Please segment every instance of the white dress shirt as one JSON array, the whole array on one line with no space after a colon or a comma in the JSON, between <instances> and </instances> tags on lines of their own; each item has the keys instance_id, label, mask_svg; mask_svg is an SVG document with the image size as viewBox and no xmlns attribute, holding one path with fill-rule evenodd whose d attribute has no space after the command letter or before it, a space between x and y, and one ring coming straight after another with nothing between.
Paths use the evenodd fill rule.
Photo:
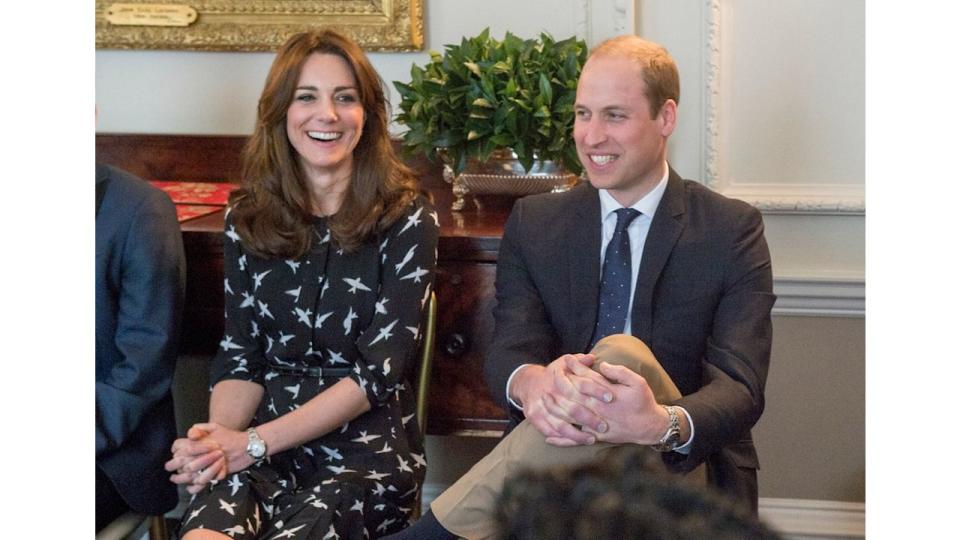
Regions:
<instances>
[{"instance_id":1,"label":"white dress shirt","mask_svg":"<svg viewBox=\"0 0 960 540\"><path fill-rule=\"evenodd\" d=\"M664 162L664 174L660 181L651 191L630 207L642 213L629 224L627 231L630 240L631 254L631 282L629 303L623 330L624 334L631 335L631 316L636 284L643 251L653 217L665 191L670 170ZM606 189L599 189L602 225L602 236L600 257L601 271L607 247L614 234L617 221L616 210L624 208ZM688 412L679 406L689 421L691 436L687 443L674 450L685 454L689 453L694 434L693 423ZM509 389L515 375L523 368L531 364L524 364L515 369L508 379L506 387L507 393L507 401L521 411L522 407L509 397Z\"/></svg>"}]
</instances>

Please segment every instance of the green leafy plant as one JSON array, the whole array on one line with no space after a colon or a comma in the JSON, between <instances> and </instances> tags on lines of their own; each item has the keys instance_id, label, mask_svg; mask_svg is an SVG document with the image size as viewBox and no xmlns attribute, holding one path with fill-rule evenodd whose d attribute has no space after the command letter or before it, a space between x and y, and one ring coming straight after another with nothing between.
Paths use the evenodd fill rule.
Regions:
<instances>
[{"instance_id":1,"label":"green leafy plant","mask_svg":"<svg viewBox=\"0 0 960 540\"><path fill-rule=\"evenodd\" d=\"M410 128L403 134L403 144L408 152L425 154L434 161L442 151L456 174L461 173L470 158L484 163L497 148L510 148L527 171L536 160L553 160L576 174L582 170L572 136L577 79L587 56L586 42L573 37L560 41L543 32L538 39L524 40L508 32L502 42L490 37L488 28L475 37L462 39L460 45L446 45L444 55L431 51L431 61L423 68L413 64L410 83L393 82L402 99L397 120Z\"/></svg>"}]
</instances>

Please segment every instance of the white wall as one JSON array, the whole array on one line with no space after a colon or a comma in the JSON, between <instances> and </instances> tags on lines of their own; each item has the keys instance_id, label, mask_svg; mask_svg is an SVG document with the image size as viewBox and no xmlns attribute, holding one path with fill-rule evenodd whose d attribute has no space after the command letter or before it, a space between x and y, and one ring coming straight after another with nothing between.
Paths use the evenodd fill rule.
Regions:
<instances>
[{"instance_id":1,"label":"white wall","mask_svg":"<svg viewBox=\"0 0 960 540\"><path fill-rule=\"evenodd\" d=\"M99 112L98 132L127 133L200 134L240 135L252 133L256 104L274 53L263 53L97 50L96 55L96 87ZM547 31L559 40L575 34L592 42L592 36L604 37L633 30L632 4L619 0L427 0L425 4L425 51L420 53L370 53L371 62L391 88L395 109L400 100L390 82L396 80L408 82L411 63L423 65L429 60L428 50L442 51L443 45L458 42L464 36L473 36L489 26L492 35L501 39L507 30L525 38Z\"/></svg>"}]
</instances>

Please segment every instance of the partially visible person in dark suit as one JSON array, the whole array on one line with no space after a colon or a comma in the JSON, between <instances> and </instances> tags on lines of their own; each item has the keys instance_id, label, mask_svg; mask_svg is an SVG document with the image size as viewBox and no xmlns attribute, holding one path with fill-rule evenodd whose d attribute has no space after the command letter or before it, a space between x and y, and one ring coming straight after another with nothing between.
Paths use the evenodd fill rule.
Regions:
<instances>
[{"instance_id":1,"label":"partially visible person in dark suit","mask_svg":"<svg viewBox=\"0 0 960 540\"><path fill-rule=\"evenodd\" d=\"M537 471L527 470L507 480L496 508L497 538L501 540L627 540L776 540L781 537L744 509L711 490L668 475L661 460L637 447L623 446L603 461Z\"/></svg>"},{"instance_id":2,"label":"partially visible person in dark suit","mask_svg":"<svg viewBox=\"0 0 960 540\"><path fill-rule=\"evenodd\" d=\"M177 493L164 468L168 449L176 434L171 385L176 361L185 282L185 261L181 234L173 204L166 194L133 175L109 166L97 164L96 172L96 530L100 529L128 510L150 515L162 514L177 505Z\"/></svg>"}]
</instances>

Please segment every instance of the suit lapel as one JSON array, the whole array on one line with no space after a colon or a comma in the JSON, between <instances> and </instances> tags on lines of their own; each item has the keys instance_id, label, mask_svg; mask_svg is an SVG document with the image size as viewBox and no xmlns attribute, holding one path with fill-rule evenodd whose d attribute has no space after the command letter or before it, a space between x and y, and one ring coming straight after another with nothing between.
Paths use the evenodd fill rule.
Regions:
<instances>
[{"instance_id":1,"label":"suit lapel","mask_svg":"<svg viewBox=\"0 0 960 540\"><path fill-rule=\"evenodd\" d=\"M567 253L565 267L568 277L571 312L571 320L576 321L574 326L576 351L585 351L589 345L596 319L599 299L601 230L599 194L592 186L584 185L572 200L573 207L571 214L574 218L566 222L566 233L563 237L568 241L561 249Z\"/></svg>"},{"instance_id":2,"label":"suit lapel","mask_svg":"<svg viewBox=\"0 0 960 540\"><path fill-rule=\"evenodd\" d=\"M660 275L673 249L683 230L684 224L681 218L685 211L684 189L682 180L671 167L667 186L650 227L643 251L636 287L631 317L632 334L651 345L653 306L653 294Z\"/></svg>"}]
</instances>

